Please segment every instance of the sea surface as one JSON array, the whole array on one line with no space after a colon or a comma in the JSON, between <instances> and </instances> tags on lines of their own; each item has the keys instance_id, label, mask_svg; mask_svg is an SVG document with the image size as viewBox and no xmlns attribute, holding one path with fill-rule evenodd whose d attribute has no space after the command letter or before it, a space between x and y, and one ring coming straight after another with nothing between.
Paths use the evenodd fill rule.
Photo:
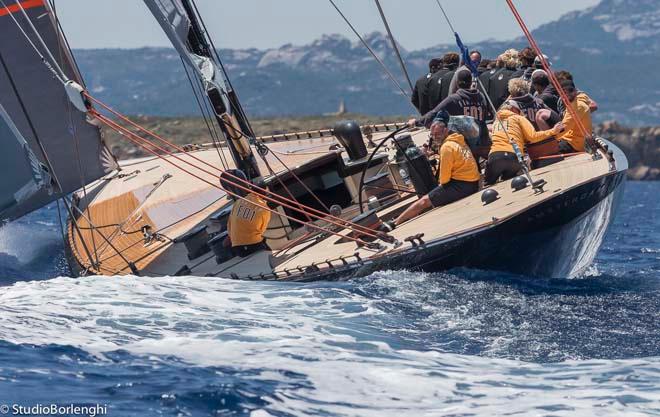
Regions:
<instances>
[{"instance_id":1,"label":"sea surface","mask_svg":"<svg viewBox=\"0 0 660 417\"><path fill-rule=\"evenodd\" d=\"M437 274L385 271L347 282L296 283L244 282L202 277L106 277L68 278L55 205L0 229L0 412L16 405L101 405L109 416L498 416L660 416L660 183L628 183L622 206L594 265L584 275L569 279L542 279L463 269Z\"/></svg>"}]
</instances>

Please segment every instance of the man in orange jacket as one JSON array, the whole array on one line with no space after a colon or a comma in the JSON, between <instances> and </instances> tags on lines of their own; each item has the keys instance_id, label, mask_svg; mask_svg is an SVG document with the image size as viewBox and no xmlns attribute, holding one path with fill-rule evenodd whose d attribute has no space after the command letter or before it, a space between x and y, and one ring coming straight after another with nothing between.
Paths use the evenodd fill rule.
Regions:
<instances>
[{"instance_id":1,"label":"man in orange jacket","mask_svg":"<svg viewBox=\"0 0 660 417\"><path fill-rule=\"evenodd\" d=\"M485 184L490 185L495 184L500 177L505 180L515 177L522 168L519 162L510 140L514 141L521 152L524 152L525 145L538 142L559 134L564 128L563 123L557 123L552 129L538 132L527 118L521 114L517 102L510 100L501 106L493 125L492 144L485 171Z\"/></svg>"},{"instance_id":2,"label":"man in orange jacket","mask_svg":"<svg viewBox=\"0 0 660 417\"><path fill-rule=\"evenodd\" d=\"M419 215L432 207L440 207L462 199L478 191L480 177L477 164L463 136L448 129L450 115L445 111L440 111L431 125L431 134L434 140L442 143L440 150L440 172L439 185L433 190L406 209L394 222L385 224L385 229L391 229L400 224Z\"/></svg>"},{"instance_id":3,"label":"man in orange jacket","mask_svg":"<svg viewBox=\"0 0 660 417\"><path fill-rule=\"evenodd\" d=\"M266 243L263 235L266 230L271 217L270 211L266 210L267 204L257 193L246 191L252 189L243 171L235 169L222 172L220 180L222 187L226 190L234 202L227 224L228 239L234 256L244 257L261 250L270 250Z\"/></svg>"},{"instance_id":4,"label":"man in orange jacket","mask_svg":"<svg viewBox=\"0 0 660 417\"><path fill-rule=\"evenodd\" d=\"M559 148L562 153L585 152L585 142L586 136L592 136L591 99L584 93L578 92L572 80L563 80L561 85L569 100L572 108L580 121L586 132L582 131L577 120L575 120L571 112L567 109L564 114L562 123L566 126L565 132L558 136L559 144Z\"/></svg>"}]
</instances>

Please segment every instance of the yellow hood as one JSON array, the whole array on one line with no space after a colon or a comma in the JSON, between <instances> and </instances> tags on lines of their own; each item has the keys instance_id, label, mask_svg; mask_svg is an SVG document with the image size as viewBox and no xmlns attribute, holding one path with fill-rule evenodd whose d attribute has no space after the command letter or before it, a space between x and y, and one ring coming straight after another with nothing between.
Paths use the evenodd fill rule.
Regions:
<instances>
[{"instance_id":1,"label":"yellow hood","mask_svg":"<svg viewBox=\"0 0 660 417\"><path fill-rule=\"evenodd\" d=\"M464 136L458 133L451 133L445 140L444 142L454 142L462 146L466 146L466 142L465 141Z\"/></svg>"},{"instance_id":2,"label":"yellow hood","mask_svg":"<svg viewBox=\"0 0 660 417\"><path fill-rule=\"evenodd\" d=\"M501 110L497 112L497 118L501 120L505 120L512 116L514 116L517 114L510 110Z\"/></svg>"}]
</instances>

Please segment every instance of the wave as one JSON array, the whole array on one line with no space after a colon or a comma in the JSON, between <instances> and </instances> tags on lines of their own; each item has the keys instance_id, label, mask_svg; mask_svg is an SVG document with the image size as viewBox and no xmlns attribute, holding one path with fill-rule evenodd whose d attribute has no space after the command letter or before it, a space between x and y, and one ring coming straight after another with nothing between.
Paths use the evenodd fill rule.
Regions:
<instances>
[{"instance_id":1,"label":"wave","mask_svg":"<svg viewBox=\"0 0 660 417\"><path fill-rule=\"evenodd\" d=\"M504 355L523 343L532 350L544 348L528 338L549 316L533 316L534 302L549 314L553 311L549 299L570 300L570 288L560 295L534 287L516 286L453 274L424 274L382 272L360 281L341 283L292 284L267 282L245 282L199 277L90 277L81 279L59 278L47 281L17 283L0 293L0 337L13 346L70 346L90 356L85 361L121 363L122 368L148 363L152 372L161 367L191 368L200 373L215 369L221 376L206 378L210 382L227 377L230 384L240 384L242 396L261 398L245 407L258 415L387 415L402 414L435 415L491 415L503 413L570 415L612 415L659 412L660 357L644 357L574 360L565 356L546 364L540 355L531 363ZM187 386L170 381L166 394L186 396ZM573 321L580 310L565 310L559 320ZM560 284L549 282L549 287L561 293ZM73 377L69 384L85 385ZM566 350L566 346L555 346L556 350ZM13 366L4 361L0 368Z\"/></svg>"}]
</instances>

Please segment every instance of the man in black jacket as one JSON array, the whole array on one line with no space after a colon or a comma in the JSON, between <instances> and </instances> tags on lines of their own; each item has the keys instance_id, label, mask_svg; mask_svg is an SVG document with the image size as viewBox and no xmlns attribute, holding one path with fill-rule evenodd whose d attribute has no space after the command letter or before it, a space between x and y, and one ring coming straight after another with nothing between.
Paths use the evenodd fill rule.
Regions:
<instances>
[{"instance_id":1,"label":"man in black jacket","mask_svg":"<svg viewBox=\"0 0 660 417\"><path fill-rule=\"evenodd\" d=\"M418 119L412 119L408 121L409 126L422 125L429 127L439 112L445 111L451 116L471 116L476 120L480 128L479 144L470 144L473 149L476 147L487 147L490 142L486 121L489 116L487 101L482 93L476 89L471 89L473 78L469 69L462 69L457 72L457 83L459 90L454 94L450 95L430 111ZM480 155L476 151L475 154Z\"/></svg>"},{"instance_id":2,"label":"man in black jacket","mask_svg":"<svg viewBox=\"0 0 660 417\"><path fill-rule=\"evenodd\" d=\"M554 87L550 82L547 73L543 70L537 70L533 72L531 82L535 97L543 101L546 106L554 112L559 113L558 108L558 103L559 95Z\"/></svg>"},{"instance_id":3,"label":"man in black jacket","mask_svg":"<svg viewBox=\"0 0 660 417\"><path fill-rule=\"evenodd\" d=\"M509 49L498 57L498 65L499 69L492 74L489 80L488 94L496 109L508 98L509 94L508 87L508 83L518 67L518 52L514 49Z\"/></svg>"},{"instance_id":4,"label":"man in black jacket","mask_svg":"<svg viewBox=\"0 0 660 417\"><path fill-rule=\"evenodd\" d=\"M453 52L443 55L443 62L444 68L433 75L429 81L429 106L431 109L435 107L443 100L447 97L451 80L452 77L459 64L460 58L458 54Z\"/></svg>"},{"instance_id":5,"label":"man in black jacket","mask_svg":"<svg viewBox=\"0 0 660 417\"><path fill-rule=\"evenodd\" d=\"M429 103L429 83L433 75L443 67L442 58L432 58L429 63L429 72L417 80L411 97L411 102L418 110L422 115L428 112L432 108Z\"/></svg>"}]
</instances>

